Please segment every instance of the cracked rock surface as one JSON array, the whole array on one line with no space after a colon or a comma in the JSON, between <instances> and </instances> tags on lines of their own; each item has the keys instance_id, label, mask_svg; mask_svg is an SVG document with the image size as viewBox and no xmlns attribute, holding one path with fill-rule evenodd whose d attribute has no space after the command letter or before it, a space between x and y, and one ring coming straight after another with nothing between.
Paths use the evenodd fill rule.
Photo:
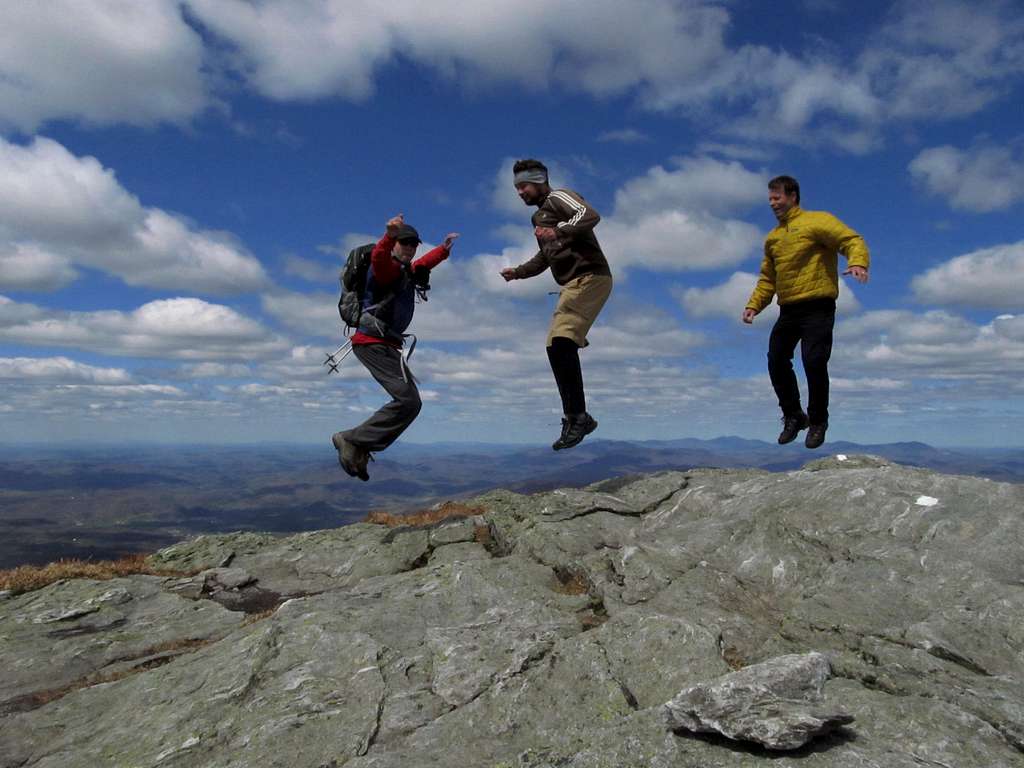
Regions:
<instances>
[{"instance_id":1,"label":"cracked rock surface","mask_svg":"<svg viewBox=\"0 0 1024 768\"><path fill-rule=\"evenodd\" d=\"M0 703L0 768L261 766L373 768L423 766L502 768L722 768L734 766L888 768L1024 768L1024 487L892 465L873 457L822 458L797 471L699 470L611 480L582 489L523 496L499 490L470 501L486 510L480 517L393 530L367 524L282 538L252 534L199 537L153 555L154 564L201 574L191 580L137 576L106 582L67 582L0 601ZM743 732L694 733L666 723L665 705L687 690L708 692L724 682L749 694L760 671L783 667L811 659L803 717L831 720L778 752L750 742L743 733L762 733L777 711L744 711ZM218 594L256 590L284 601L276 611L249 621ZM768 688L783 700L799 700L786 682ZM89 675L115 666L124 674L98 681ZM34 695L78 680L80 685L46 698Z\"/></svg>"}]
</instances>

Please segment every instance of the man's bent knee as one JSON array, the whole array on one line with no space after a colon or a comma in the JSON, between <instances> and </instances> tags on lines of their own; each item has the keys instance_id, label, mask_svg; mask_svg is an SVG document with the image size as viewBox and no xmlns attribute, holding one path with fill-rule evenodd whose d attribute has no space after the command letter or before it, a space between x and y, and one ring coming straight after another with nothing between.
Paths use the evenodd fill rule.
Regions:
<instances>
[{"instance_id":1,"label":"man's bent knee","mask_svg":"<svg viewBox=\"0 0 1024 768\"><path fill-rule=\"evenodd\" d=\"M397 399L400 405L401 411L404 416L411 419L417 417L422 408L422 401L420 395L415 390L411 390L409 393L405 393Z\"/></svg>"}]
</instances>

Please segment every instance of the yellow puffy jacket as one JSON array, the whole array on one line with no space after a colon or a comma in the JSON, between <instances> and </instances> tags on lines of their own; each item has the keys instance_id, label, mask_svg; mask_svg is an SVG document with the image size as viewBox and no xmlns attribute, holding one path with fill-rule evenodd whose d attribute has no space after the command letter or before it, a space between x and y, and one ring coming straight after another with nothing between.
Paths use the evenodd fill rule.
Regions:
<instances>
[{"instance_id":1,"label":"yellow puffy jacket","mask_svg":"<svg viewBox=\"0 0 1024 768\"><path fill-rule=\"evenodd\" d=\"M870 256L862 237L830 213L819 211L805 211L795 205L787 213L784 218L766 237L759 279L746 306L760 313L771 301L776 294L780 305L818 298L838 298L838 252L842 252L847 258L848 265L869 268Z\"/></svg>"}]
</instances>

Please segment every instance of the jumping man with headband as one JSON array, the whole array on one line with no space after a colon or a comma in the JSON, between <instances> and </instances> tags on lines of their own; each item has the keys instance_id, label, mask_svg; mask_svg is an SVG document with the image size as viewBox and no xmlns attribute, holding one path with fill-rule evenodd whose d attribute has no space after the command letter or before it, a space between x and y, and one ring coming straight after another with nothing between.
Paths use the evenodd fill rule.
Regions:
<instances>
[{"instance_id":1,"label":"jumping man with headband","mask_svg":"<svg viewBox=\"0 0 1024 768\"><path fill-rule=\"evenodd\" d=\"M588 345L587 334L612 291L612 279L610 269L593 230L601 217L580 195L569 189L552 189L549 184L547 167L535 159L524 159L516 162L513 167L515 189L526 205L538 207L532 218L539 251L535 256L519 266L503 269L500 274L507 281L532 277L549 268L561 289L547 338L547 353L562 402L563 415L561 436L552 444L554 450L571 449L597 428L597 421L587 412L578 350Z\"/></svg>"}]
</instances>

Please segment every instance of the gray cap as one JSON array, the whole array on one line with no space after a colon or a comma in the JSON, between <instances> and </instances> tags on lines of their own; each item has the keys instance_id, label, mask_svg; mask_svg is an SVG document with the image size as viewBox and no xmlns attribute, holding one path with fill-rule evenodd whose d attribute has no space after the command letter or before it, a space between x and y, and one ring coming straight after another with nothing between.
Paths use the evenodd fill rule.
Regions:
<instances>
[{"instance_id":1,"label":"gray cap","mask_svg":"<svg viewBox=\"0 0 1024 768\"><path fill-rule=\"evenodd\" d=\"M422 242L421 238L420 238L416 229L410 225L406 224L402 224L399 228L396 238L399 241L411 239L415 239L416 243L418 244Z\"/></svg>"}]
</instances>

